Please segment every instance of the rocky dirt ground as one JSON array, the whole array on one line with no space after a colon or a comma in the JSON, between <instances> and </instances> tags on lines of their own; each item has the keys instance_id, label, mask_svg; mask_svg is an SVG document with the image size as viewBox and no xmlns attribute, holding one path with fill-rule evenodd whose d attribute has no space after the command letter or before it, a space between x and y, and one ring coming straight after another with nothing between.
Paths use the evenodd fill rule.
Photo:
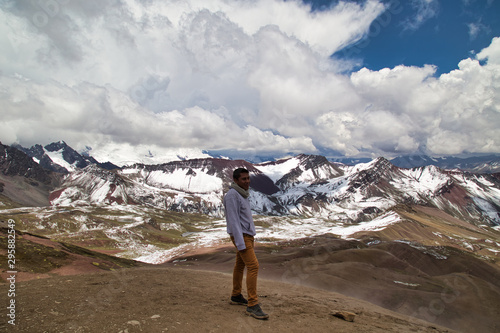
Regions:
<instances>
[{"instance_id":1,"label":"rocky dirt ground","mask_svg":"<svg viewBox=\"0 0 500 333\"><path fill-rule=\"evenodd\" d=\"M16 310L16 327L3 323L2 328L10 332L153 332L345 332L454 332L448 329L398 314L359 300L334 293L262 279L259 286L259 292L263 309L270 315L270 319L262 321L246 316L244 306L229 305L228 297L232 275L223 273L163 267L142 267L88 274L56 276L17 283ZM357 315L352 323L331 315L338 310L353 312Z\"/></svg>"}]
</instances>

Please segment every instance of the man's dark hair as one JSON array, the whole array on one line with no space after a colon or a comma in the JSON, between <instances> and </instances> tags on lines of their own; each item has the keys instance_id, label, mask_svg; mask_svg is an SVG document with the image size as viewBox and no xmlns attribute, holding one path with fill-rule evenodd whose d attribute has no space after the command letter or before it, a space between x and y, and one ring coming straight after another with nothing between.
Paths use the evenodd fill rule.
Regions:
<instances>
[{"instance_id":1,"label":"man's dark hair","mask_svg":"<svg viewBox=\"0 0 500 333\"><path fill-rule=\"evenodd\" d=\"M240 177L242 173L250 174L249 173L249 171L247 169L243 168L238 168L233 171L233 179L234 179L238 180Z\"/></svg>"}]
</instances>

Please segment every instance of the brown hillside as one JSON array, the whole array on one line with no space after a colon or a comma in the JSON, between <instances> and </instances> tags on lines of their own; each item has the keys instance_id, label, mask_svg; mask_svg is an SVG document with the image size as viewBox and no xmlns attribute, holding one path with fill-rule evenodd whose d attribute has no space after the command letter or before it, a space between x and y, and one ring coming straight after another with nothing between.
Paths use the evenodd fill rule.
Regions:
<instances>
[{"instance_id":1,"label":"brown hillside","mask_svg":"<svg viewBox=\"0 0 500 333\"><path fill-rule=\"evenodd\" d=\"M260 321L244 315L245 307L230 305L228 299L232 275L226 273L184 269L173 264L157 266L145 265L109 256L25 233L18 233L16 244L19 256L15 286L15 327L8 323L6 315L0 324L0 330L23 332L172 332L305 332L454 332L449 329L411 317L399 314L369 303L332 292L276 281L261 279L259 289L262 306L271 316L270 320ZM227 265L225 252L211 255L212 260L224 259L222 265L212 264L207 259L204 268L219 269ZM336 311L348 311L356 314L354 322L348 322L331 315ZM11 286L4 280L0 285L5 295ZM5 249L5 228L2 229L1 248ZM8 278L6 266L2 266L2 277ZM6 251L2 250L0 255L4 264Z\"/></svg>"},{"instance_id":2,"label":"brown hillside","mask_svg":"<svg viewBox=\"0 0 500 333\"><path fill-rule=\"evenodd\" d=\"M317 288L329 292L334 292L364 300L404 315L415 317L463 332L494 333L500 330L500 270L497 265L490 264L467 252L451 247L422 247L418 248L399 242L382 242L370 245L357 241L343 240L327 235L288 242L277 243L272 246L261 245L257 250L262 276L271 279L292 284ZM170 263L170 265L231 272L235 253L232 246L228 245L210 253L187 255Z\"/></svg>"}]
</instances>

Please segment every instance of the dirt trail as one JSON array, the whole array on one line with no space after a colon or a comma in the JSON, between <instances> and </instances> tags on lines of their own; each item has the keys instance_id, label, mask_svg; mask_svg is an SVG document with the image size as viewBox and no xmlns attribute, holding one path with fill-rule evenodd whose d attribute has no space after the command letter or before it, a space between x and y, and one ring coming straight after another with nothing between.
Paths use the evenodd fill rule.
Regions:
<instances>
[{"instance_id":1,"label":"dirt trail","mask_svg":"<svg viewBox=\"0 0 500 333\"><path fill-rule=\"evenodd\" d=\"M259 292L263 309L270 314L270 320L262 321L246 316L244 306L229 305L228 297L231 280L230 274L172 267L139 267L106 272L80 275L56 276L17 283L16 308L16 327L1 322L0 329L16 332L128 332L348 332L454 332L442 327L395 313L374 305L338 294L264 279L259 280ZM357 313L354 322L348 322L330 315L335 309Z\"/></svg>"}]
</instances>

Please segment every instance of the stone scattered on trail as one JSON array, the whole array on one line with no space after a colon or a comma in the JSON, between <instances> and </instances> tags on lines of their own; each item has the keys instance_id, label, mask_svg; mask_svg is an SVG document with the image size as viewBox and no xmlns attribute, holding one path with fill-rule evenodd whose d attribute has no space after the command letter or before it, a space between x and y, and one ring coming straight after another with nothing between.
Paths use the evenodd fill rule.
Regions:
<instances>
[{"instance_id":1,"label":"stone scattered on trail","mask_svg":"<svg viewBox=\"0 0 500 333\"><path fill-rule=\"evenodd\" d=\"M334 316L342 319L349 322L353 322L356 315L353 313L345 311L335 311L332 313L330 313Z\"/></svg>"},{"instance_id":2,"label":"stone scattered on trail","mask_svg":"<svg viewBox=\"0 0 500 333\"><path fill-rule=\"evenodd\" d=\"M128 321L127 324L134 326L139 326L141 325L139 321L135 320L130 320L132 321Z\"/></svg>"}]
</instances>

